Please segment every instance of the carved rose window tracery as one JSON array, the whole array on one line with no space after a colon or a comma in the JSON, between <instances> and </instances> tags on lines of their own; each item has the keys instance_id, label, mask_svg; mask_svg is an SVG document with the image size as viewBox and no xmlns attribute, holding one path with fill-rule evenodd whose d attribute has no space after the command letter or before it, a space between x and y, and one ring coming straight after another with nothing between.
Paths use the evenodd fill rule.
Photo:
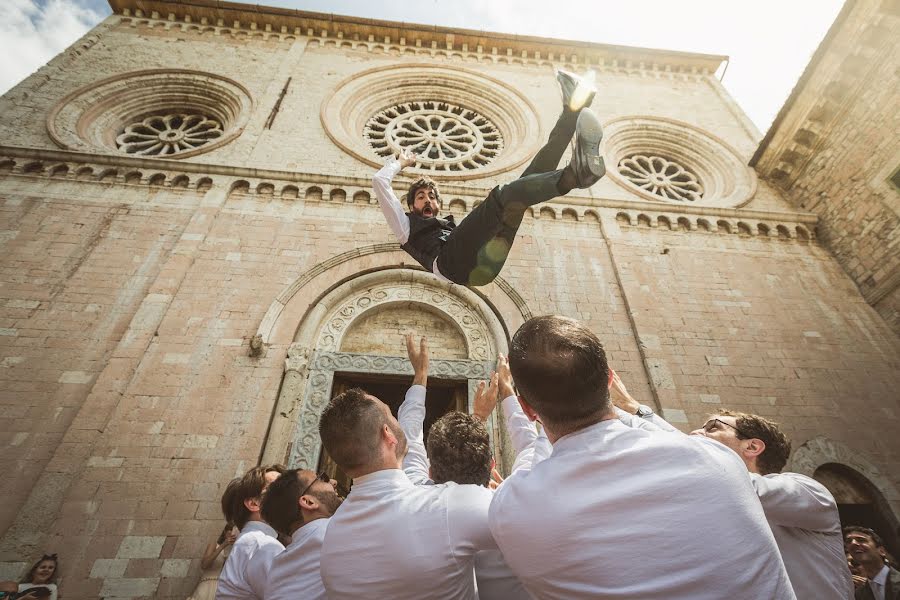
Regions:
<instances>
[{"instance_id":1,"label":"carved rose window tracery","mask_svg":"<svg viewBox=\"0 0 900 600\"><path fill-rule=\"evenodd\" d=\"M433 171L461 171L478 169L487 165L502 151L504 143L501 133L493 123L478 112L451 103L431 101L401 103L380 111L369 119L364 128L364 135L368 143L380 156L389 157L407 149L419 156L418 168Z\"/></svg>"},{"instance_id":2,"label":"carved rose window tracery","mask_svg":"<svg viewBox=\"0 0 900 600\"><path fill-rule=\"evenodd\" d=\"M216 120L200 114L165 114L167 115L152 116L126 126L124 130L116 139L117 149L129 154L153 156L166 156L196 149L222 137L224 133L221 124Z\"/></svg>"},{"instance_id":3,"label":"carved rose window tracery","mask_svg":"<svg viewBox=\"0 0 900 600\"><path fill-rule=\"evenodd\" d=\"M695 174L688 170L682 165L659 156L635 154L622 159L619 163L618 168L619 173L636 186L650 193L668 200L685 201L691 202L700 200L703 196L704 191L703 186Z\"/></svg>"}]
</instances>

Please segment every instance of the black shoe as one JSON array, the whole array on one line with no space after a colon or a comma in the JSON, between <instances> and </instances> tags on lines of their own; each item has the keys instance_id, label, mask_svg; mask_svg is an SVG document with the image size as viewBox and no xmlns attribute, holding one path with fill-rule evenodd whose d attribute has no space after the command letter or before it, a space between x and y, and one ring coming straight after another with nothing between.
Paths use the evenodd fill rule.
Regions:
<instances>
[{"instance_id":1,"label":"black shoe","mask_svg":"<svg viewBox=\"0 0 900 600\"><path fill-rule=\"evenodd\" d=\"M557 79L560 85L563 96L563 101L564 109L573 112L577 112L584 108L589 107L593 100L596 90L593 85L581 77L572 73L558 69L557 74Z\"/></svg>"},{"instance_id":2,"label":"black shoe","mask_svg":"<svg viewBox=\"0 0 900 600\"><path fill-rule=\"evenodd\" d=\"M602 178L605 173L605 166L604 161L600 154L600 142L602 138L602 129L598 118L589 110L584 110L579 114L576 127L575 143L572 153L572 159L568 167L574 176L575 182L574 187L584 189L590 187Z\"/></svg>"}]
</instances>

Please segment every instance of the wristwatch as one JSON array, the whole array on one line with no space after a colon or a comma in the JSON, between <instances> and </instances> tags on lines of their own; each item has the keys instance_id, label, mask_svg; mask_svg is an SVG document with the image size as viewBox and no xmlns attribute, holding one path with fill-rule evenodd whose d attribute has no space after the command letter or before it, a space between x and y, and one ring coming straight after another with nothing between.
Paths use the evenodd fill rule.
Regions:
<instances>
[{"instance_id":1,"label":"wristwatch","mask_svg":"<svg viewBox=\"0 0 900 600\"><path fill-rule=\"evenodd\" d=\"M649 407L644 404L639 405L635 414L639 417L644 418L648 418L654 414L654 411Z\"/></svg>"}]
</instances>

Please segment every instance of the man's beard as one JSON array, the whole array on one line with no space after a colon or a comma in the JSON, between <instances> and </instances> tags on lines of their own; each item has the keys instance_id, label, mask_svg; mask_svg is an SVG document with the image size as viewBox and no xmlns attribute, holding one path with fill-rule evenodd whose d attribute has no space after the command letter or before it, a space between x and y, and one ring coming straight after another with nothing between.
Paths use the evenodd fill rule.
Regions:
<instances>
[{"instance_id":1,"label":"man's beard","mask_svg":"<svg viewBox=\"0 0 900 600\"><path fill-rule=\"evenodd\" d=\"M332 490L333 491L314 491L312 494L319 502L322 507L326 510L329 516L333 515L343 501L342 497Z\"/></svg>"},{"instance_id":2,"label":"man's beard","mask_svg":"<svg viewBox=\"0 0 900 600\"><path fill-rule=\"evenodd\" d=\"M408 444L407 439L399 424L389 423L389 427L397 440L397 445L395 451L398 460L402 460L406 455L408 450Z\"/></svg>"}]
</instances>

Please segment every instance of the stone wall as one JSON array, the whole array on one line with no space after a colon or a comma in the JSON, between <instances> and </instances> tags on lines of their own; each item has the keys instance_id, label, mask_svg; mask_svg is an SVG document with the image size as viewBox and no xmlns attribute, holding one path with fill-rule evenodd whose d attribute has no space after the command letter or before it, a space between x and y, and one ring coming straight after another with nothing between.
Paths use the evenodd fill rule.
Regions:
<instances>
[{"instance_id":1,"label":"stone wall","mask_svg":"<svg viewBox=\"0 0 900 600\"><path fill-rule=\"evenodd\" d=\"M897 296L900 285L900 191L888 181L900 164L900 120L896 90L900 83L900 73L895 41L900 33L900 19L895 2L870 0L848 3L753 160L761 176L786 191L786 195L796 206L819 214L819 239L832 253L884 319L900 334L900 315Z\"/></svg>"}]
</instances>

